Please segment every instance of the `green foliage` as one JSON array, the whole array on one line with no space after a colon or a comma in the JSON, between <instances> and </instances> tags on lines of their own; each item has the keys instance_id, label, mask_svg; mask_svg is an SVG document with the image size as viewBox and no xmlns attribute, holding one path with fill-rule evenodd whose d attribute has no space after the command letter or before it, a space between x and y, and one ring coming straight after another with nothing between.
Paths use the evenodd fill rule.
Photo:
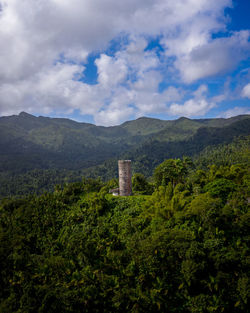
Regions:
<instances>
[{"instance_id":1,"label":"green foliage","mask_svg":"<svg viewBox=\"0 0 250 313\"><path fill-rule=\"evenodd\" d=\"M150 184L148 182L144 175L140 173L135 173L132 178L132 180L133 194L137 193L142 194L152 194L153 190L153 186Z\"/></svg>"},{"instance_id":2,"label":"green foliage","mask_svg":"<svg viewBox=\"0 0 250 313\"><path fill-rule=\"evenodd\" d=\"M88 312L165 312L174 313L247 312L249 305L249 234L250 216L248 200L250 196L248 167L245 163L222 166L213 164L202 170L192 168L190 160L185 158L166 160L154 170L159 183L152 195L138 195L127 197L115 197L107 193L109 189L117 186L117 179L106 182L85 178L78 182L65 184L63 188L59 185L54 188L54 192L20 199L1 200L0 209L0 312L26 313L43 312L77 313ZM133 181L136 192L144 193L150 185L142 174L134 174Z\"/></svg>"},{"instance_id":3,"label":"green foliage","mask_svg":"<svg viewBox=\"0 0 250 313\"><path fill-rule=\"evenodd\" d=\"M52 191L54 184L62 185L67 182L80 181L82 177L95 178L101 177L103 180L107 181L117 176L117 159L132 159L133 173L140 173L147 177L152 176L155 167L166 159L173 158L181 158L185 155L192 156L202 153L196 161L203 170L211 163L218 165L230 165L236 163L247 163L249 158L249 126L250 120L248 115L224 119L191 120L186 118L180 118L174 121L165 121L148 118L140 118L134 121L127 122L119 126L109 127L103 127L85 123L78 123L70 120L40 117L35 117L23 112L18 116L0 117L0 198L7 196L21 196L31 192L37 194L47 191ZM239 140L234 137L246 136ZM209 147L206 151L201 153L208 145ZM217 149L215 146L222 145Z\"/></svg>"},{"instance_id":4,"label":"green foliage","mask_svg":"<svg viewBox=\"0 0 250 313\"><path fill-rule=\"evenodd\" d=\"M242 136L234 139L232 143L228 144L221 144L216 147L208 146L197 156L195 161L196 165L203 168L207 168L209 164L213 164L217 166L226 166L239 163L244 164L248 164L250 157L250 135L246 136Z\"/></svg>"},{"instance_id":5,"label":"green foliage","mask_svg":"<svg viewBox=\"0 0 250 313\"><path fill-rule=\"evenodd\" d=\"M184 179L188 172L188 168L190 164L190 159L186 158L182 159L184 160L176 159L170 159L166 160L157 167L156 168L154 172L154 179L157 187L161 185L166 186L170 181L174 186L178 183L184 182Z\"/></svg>"},{"instance_id":6,"label":"green foliage","mask_svg":"<svg viewBox=\"0 0 250 313\"><path fill-rule=\"evenodd\" d=\"M231 193L236 190L237 186L237 185L230 180L223 178L219 178L208 184L204 187L204 191L206 191L210 193L213 197L220 198L221 198L225 203Z\"/></svg>"}]
</instances>

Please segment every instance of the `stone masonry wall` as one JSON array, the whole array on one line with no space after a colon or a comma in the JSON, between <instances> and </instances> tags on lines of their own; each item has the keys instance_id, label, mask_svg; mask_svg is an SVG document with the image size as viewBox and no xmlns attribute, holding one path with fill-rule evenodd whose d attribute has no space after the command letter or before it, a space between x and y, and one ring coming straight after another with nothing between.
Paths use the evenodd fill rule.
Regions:
<instances>
[{"instance_id":1,"label":"stone masonry wall","mask_svg":"<svg viewBox=\"0 0 250 313\"><path fill-rule=\"evenodd\" d=\"M132 194L132 177L131 164L131 160L120 160L118 161L119 175L119 194L122 196L128 196Z\"/></svg>"}]
</instances>

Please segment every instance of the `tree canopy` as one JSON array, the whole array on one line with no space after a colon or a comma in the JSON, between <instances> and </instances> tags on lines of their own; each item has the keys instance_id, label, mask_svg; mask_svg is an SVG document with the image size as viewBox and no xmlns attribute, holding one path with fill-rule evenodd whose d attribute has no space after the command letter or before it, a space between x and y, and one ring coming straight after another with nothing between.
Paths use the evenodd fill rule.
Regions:
<instances>
[{"instance_id":1,"label":"tree canopy","mask_svg":"<svg viewBox=\"0 0 250 313\"><path fill-rule=\"evenodd\" d=\"M136 195L128 197L114 197L108 193L109 187L116 185L117 179L104 183L100 180L84 179L76 183L68 183L63 186L56 186L54 192L46 193L39 196L33 195L20 199L5 199L0 202L0 312L25 313L80 312L163 312L176 313L247 312L249 305L249 221L249 171L246 164L211 165L203 169L193 167L189 159L171 159L165 161L155 169L154 191L148 192L147 188L152 186L141 173L134 175L133 180Z\"/></svg>"}]
</instances>

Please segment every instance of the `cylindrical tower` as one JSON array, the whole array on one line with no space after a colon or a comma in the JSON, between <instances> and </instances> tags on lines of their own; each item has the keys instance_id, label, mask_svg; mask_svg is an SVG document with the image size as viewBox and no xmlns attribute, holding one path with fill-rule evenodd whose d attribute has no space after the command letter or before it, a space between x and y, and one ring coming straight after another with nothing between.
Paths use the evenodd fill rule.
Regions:
<instances>
[{"instance_id":1,"label":"cylindrical tower","mask_svg":"<svg viewBox=\"0 0 250 313\"><path fill-rule=\"evenodd\" d=\"M118 161L119 175L119 194L122 196L128 196L132 194L132 184L131 175L132 177L131 170L131 160L120 160Z\"/></svg>"}]
</instances>

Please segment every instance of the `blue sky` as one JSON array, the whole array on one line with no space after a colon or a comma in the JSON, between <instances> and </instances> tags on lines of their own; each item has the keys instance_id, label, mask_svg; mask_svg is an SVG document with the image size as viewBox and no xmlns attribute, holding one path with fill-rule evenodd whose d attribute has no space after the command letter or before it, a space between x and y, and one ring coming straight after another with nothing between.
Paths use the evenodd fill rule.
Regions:
<instances>
[{"instance_id":1,"label":"blue sky","mask_svg":"<svg viewBox=\"0 0 250 313\"><path fill-rule=\"evenodd\" d=\"M155 117L163 119L173 119L183 116L192 118L225 117L250 113L250 0L174 0L43 0L39 1L27 0L0 0L0 116L18 114L23 111L39 116L64 117L105 126L116 125L128 120L144 116Z\"/></svg>"}]
</instances>

